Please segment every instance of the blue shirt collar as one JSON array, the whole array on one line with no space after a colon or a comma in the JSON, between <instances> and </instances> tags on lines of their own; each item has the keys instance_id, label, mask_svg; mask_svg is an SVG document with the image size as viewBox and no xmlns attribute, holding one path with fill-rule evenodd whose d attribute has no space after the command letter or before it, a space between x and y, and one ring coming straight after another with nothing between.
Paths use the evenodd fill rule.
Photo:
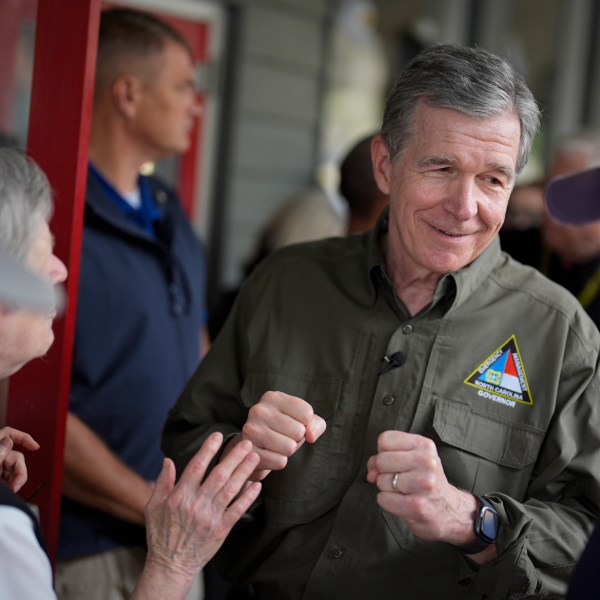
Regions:
<instances>
[{"instance_id":1,"label":"blue shirt collar","mask_svg":"<svg viewBox=\"0 0 600 600\"><path fill-rule=\"evenodd\" d=\"M88 163L88 176L94 177L100 185L108 198L118 207L129 220L143 228L150 235L155 236L154 222L159 219L161 215L159 210L154 201L148 178L142 175L138 176L138 183L140 191L141 204L139 208L133 208L95 166L90 160Z\"/></svg>"}]
</instances>

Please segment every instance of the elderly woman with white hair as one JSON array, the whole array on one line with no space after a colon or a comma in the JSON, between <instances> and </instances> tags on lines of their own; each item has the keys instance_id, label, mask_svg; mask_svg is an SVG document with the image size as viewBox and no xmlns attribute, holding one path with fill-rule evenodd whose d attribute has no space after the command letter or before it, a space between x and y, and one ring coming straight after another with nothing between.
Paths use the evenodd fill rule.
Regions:
<instances>
[{"instance_id":1,"label":"elderly woman with white hair","mask_svg":"<svg viewBox=\"0 0 600 600\"><path fill-rule=\"evenodd\" d=\"M175 486L175 466L167 458L145 510L148 548L145 567L132 597L139 600L154 598L184 598L198 572L219 548L232 527L258 496L261 484L253 483L246 486L247 479L259 461L250 443L239 445L203 480L209 464L221 446L222 434L214 433L197 453ZM49 228L52 205L51 190L46 176L32 160L12 150L0 148L0 379L8 377L29 361L46 353L53 342L52 322L57 313L53 287L67 279L67 268L53 252L53 238ZM16 493L27 479L24 456L12 448L16 444L33 451L40 446L27 434L9 427L0 429L0 598L55 598L52 583L52 571L38 523L27 505Z\"/></svg>"}]
</instances>

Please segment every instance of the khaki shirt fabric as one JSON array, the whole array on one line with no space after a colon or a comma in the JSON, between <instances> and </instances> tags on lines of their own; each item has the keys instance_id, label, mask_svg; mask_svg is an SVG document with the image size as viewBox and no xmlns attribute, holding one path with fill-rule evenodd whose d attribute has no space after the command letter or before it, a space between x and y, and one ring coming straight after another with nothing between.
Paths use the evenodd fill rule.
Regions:
<instances>
[{"instance_id":1,"label":"khaki shirt fabric","mask_svg":"<svg viewBox=\"0 0 600 600\"><path fill-rule=\"evenodd\" d=\"M239 433L250 408L269 389L304 398L327 423L327 430L314 445L306 443L290 458L286 468L267 476L258 506L232 532L217 558L225 574L239 583L251 583L261 599L304 598L457 599L561 597L566 591L568 577L600 513L600 382L598 372L599 332L574 298L536 271L518 264L501 252L497 238L472 265L442 278L430 306L412 318L395 294L384 271L378 240L387 227L384 219L376 232L287 248L267 259L244 285L226 325L171 412L165 428L163 447L181 469L210 432ZM449 482L461 488L489 497L501 515L497 560L479 567L446 543L416 539L402 519L384 511L376 504L377 488L366 481L366 462L376 451L378 434L389 429L425 435L435 441ZM525 391L519 401L491 386L473 383L507 347L519 369L516 386ZM384 355L404 351L407 363L380 375Z\"/></svg>"}]
</instances>

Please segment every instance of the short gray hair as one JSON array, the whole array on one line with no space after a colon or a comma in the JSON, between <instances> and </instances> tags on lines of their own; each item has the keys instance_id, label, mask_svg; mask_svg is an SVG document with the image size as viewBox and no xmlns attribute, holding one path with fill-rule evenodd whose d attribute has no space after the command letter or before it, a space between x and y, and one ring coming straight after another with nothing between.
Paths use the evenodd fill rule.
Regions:
<instances>
[{"instance_id":1,"label":"short gray hair","mask_svg":"<svg viewBox=\"0 0 600 600\"><path fill-rule=\"evenodd\" d=\"M163 51L167 41L174 42L187 51L192 58L193 52L186 38L176 29L153 14L148 12L129 8L112 8L101 11L100 20L96 68L95 91L96 97L120 75L123 68L121 60L135 58L154 61L156 56Z\"/></svg>"},{"instance_id":2,"label":"short gray hair","mask_svg":"<svg viewBox=\"0 0 600 600\"><path fill-rule=\"evenodd\" d=\"M51 188L46 176L37 164L30 158L15 150L7 148L0 148L0 252L20 261L25 261L32 247L38 233L39 227L50 219L53 207Z\"/></svg>"},{"instance_id":3,"label":"short gray hair","mask_svg":"<svg viewBox=\"0 0 600 600\"><path fill-rule=\"evenodd\" d=\"M540 111L534 98L524 80L507 61L480 48L462 46L455 44L441 44L424 50L411 61L397 80L386 102L381 133L394 161L399 156L412 135L415 110L419 101L424 100L429 106L454 110L474 118L486 118L498 116L508 112L517 112L521 127L520 143L515 171L520 172L528 161L540 121Z\"/></svg>"}]
</instances>

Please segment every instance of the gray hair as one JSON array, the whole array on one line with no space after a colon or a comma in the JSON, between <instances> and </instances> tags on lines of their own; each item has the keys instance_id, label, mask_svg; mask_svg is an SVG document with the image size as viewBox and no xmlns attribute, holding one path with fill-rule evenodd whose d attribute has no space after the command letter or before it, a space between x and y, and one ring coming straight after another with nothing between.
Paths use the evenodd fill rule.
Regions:
<instances>
[{"instance_id":1,"label":"gray hair","mask_svg":"<svg viewBox=\"0 0 600 600\"><path fill-rule=\"evenodd\" d=\"M532 94L524 80L507 61L478 47L466 47L455 44L442 44L425 49L413 59L397 80L387 99L381 132L394 161L399 156L413 133L414 112L419 101L423 100L432 107L452 109L470 117L482 119L498 116L508 112L517 112L521 127L520 143L515 171L520 172L527 162L540 121L540 111Z\"/></svg>"},{"instance_id":2,"label":"gray hair","mask_svg":"<svg viewBox=\"0 0 600 600\"><path fill-rule=\"evenodd\" d=\"M50 219L53 207L51 188L46 176L35 162L18 151L7 148L0 148L0 252L20 261L25 261L32 247L38 233L39 227Z\"/></svg>"}]
</instances>

